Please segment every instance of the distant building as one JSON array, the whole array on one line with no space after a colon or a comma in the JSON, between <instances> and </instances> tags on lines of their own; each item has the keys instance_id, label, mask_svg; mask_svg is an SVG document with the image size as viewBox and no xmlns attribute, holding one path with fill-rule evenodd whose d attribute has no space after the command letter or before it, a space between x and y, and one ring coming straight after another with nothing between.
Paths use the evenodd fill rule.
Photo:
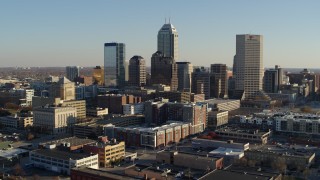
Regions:
<instances>
[{"instance_id":1,"label":"distant building","mask_svg":"<svg viewBox=\"0 0 320 180\"><path fill-rule=\"evenodd\" d=\"M141 102L141 97L137 97L132 95L126 95L116 94L118 95L112 94L108 94L104 95L100 95L97 97L97 101L98 107L104 108L108 108L109 113L118 114L122 114L123 112L123 105L128 104L137 103Z\"/></svg>"},{"instance_id":2,"label":"distant building","mask_svg":"<svg viewBox=\"0 0 320 180\"><path fill-rule=\"evenodd\" d=\"M59 104L63 107L72 107L76 108L77 115L77 119L82 119L86 118L86 101L84 100L72 100L68 101L63 101Z\"/></svg>"},{"instance_id":3,"label":"distant building","mask_svg":"<svg viewBox=\"0 0 320 180\"><path fill-rule=\"evenodd\" d=\"M33 114L33 125L42 129L42 131L47 132L51 134L58 134L71 133L71 130L73 126L76 122L77 112L76 113L76 108L70 107L46 107L42 108L38 108L34 109Z\"/></svg>"},{"instance_id":4,"label":"distant building","mask_svg":"<svg viewBox=\"0 0 320 180\"><path fill-rule=\"evenodd\" d=\"M144 113L144 108L145 104L143 103L137 103L133 104L127 104L123 105L123 114L127 115L142 114Z\"/></svg>"},{"instance_id":5,"label":"distant building","mask_svg":"<svg viewBox=\"0 0 320 180\"><path fill-rule=\"evenodd\" d=\"M68 79L73 82L74 82L75 78L79 77L80 75L80 70L79 66L67 66L66 69L66 75L67 79Z\"/></svg>"},{"instance_id":6,"label":"distant building","mask_svg":"<svg viewBox=\"0 0 320 180\"><path fill-rule=\"evenodd\" d=\"M172 57L166 57L162 52L158 51L152 55L151 60L151 83L154 84L162 84L167 85L171 87L171 91L176 91L178 87L178 72L177 65L175 61Z\"/></svg>"},{"instance_id":7,"label":"distant building","mask_svg":"<svg viewBox=\"0 0 320 180\"><path fill-rule=\"evenodd\" d=\"M228 89L227 72L227 68L226 64L211 64L211 68L210 72L211 76L210 89L211 92L210 93L211 97L220 98L224 98L228 97Z\"/></svg>"},{"instance_id":8,"label":"distant building","mask_svg":"<svg viewBox=\"0 0 320 180\"><path fill-rule=\"evenodd\" d=\"M199 68L195 68L192 74L192 92L196 94L205 94L205 99L209 99L210 97L210 73L203 67Z\"/></svg>"},{"instance_id":9,"label":"distant building","mask_svg":"<svg viewBox=\"0 0 320 180\"><path fill-rule=\"evenodd\" d=\"M182 92L191 92L191 78L193 70L193 65L189 62L176 62L178 69L178 90Z\"/></svg>"},{"instance_id":10,"label":"distant building","mask_svg":"<svg viewBox=\"0 0 320 180\"><path fill-rule=\"evenodd\" d=\"M85 110L87 111L86 112L87 116L93 117L97 117L101 116L108 115L108 108L89 108Z\"/></svg>"},{"instance_id":11,"label":"distant building","mask_svg":"<svg viewBox=\"0 0 320 180\"><path fill-rule=\"evenodd\" d=\"M102 66L96 66L93 70L92 76L93 80L93 84L96 84L102 86L104 83L104 69L100 67Z\"/></svg>"},{"instance_id":12,"label":"distant building","mask_svg":"<svg viewBox=\"0 0 320 180\"><path fill-rule=\"evenodd\" d=\"M50 97L56 98L60 98L62 100L74 100L75 98L75 87L74 83L70 81L70 80L65 77L61 77L58 82L52 84L49 91Z\"/></svg>"},{"instance_id":13,"label":"distant building","mask_svg":"<svg viewBox=\"0 0 320 180\"><path fill-rule=\"evenodd\" d=\"M244 91L244 98L248 97L263 89L263 36L261 35L243 34L245 35L236 35L236 54L234 57L233 73L235 80L235 89L240 91Z\"/></svg>"},{"instance_id":14,"label":"distant building","mask_svg":"<svg viewBox=\"0 0 320 180\"><path fill-rule=\"evenodd\" d=\"M161 28L158 33L157 40L157 46L158 44L157 50L163 53L165 57L171 57L175 60L178 60L179 56L178 51L178 33L175 27L169 22L169 23L164 24Z\"/></svg>"},{"instance_id":15,"label":"distant building","mask_svg":"<svg viewBox=\"0 0 320 180\"><path fill-rule=\"evenodd\" d=\"M105 86L110 87L123 87L125 84L125 44L123 43L105 43L104 46L104 79Z\"/></svg>"},{"instance_id":16,"label":"distant building","mask_svg":"<svg viewBox=\"0 0 320 180\"><path fill-rule=\"evenodd\" d=\"M145 60L140 56L133 56L129 61L129 76L128 85L131 86L136 86L140 87L141 86L145 86L146 84L146 69Z\"/></svg>"}]
</instances>

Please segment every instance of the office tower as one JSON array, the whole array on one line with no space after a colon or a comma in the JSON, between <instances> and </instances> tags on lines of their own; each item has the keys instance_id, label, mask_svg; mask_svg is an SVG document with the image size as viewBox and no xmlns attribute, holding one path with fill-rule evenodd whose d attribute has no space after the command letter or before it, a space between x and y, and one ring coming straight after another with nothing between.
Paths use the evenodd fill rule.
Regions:
<instances>
[{"instance_id":1,"label":"office tower","mask_svg":"<svg viewBox=\"0 0 320 180\"><path fill-rule=\"evenodd\" d=\"M123 87L125 84L125 44L123 43L105 43L104 46L104 70L105 86L108 87Z\"/></svg>"},{"instance_id":2,"label":"office tower","mask_svg":"<svg viewBox=\"0 0 320 180\"><path fill-rule=\"evenodd\" d=\"M158 48L157 50L163 53L165 57L171 57L175 60L178 60L178 33L175 27L169 22L167 25L167 23L162 26L158 33Z\"/></svg>"},{"instance_id":3,"label":"office tower","mask_svg":"<svg viewBox=\"0 0 320 180\"><path fill-rule=\"evenodd\" d=\"M74 100L75 98L75 84L69 80L65 77L61 77L57 83L53 83L49 89L50 98L51 97L55 98L59 98L62 100Z\"/></svg>"},{"instance_id":4,"label":"office tower","mask_svg":"<svg viewBox=\"0 0 320 180\"><path fill-rule=\"evenodd\" d=\"M192 92L198 94L205 94L205 99L209 99L210 97L210 73L203 67L197 67L199 68L195 68L192 74Z\"/></svg>"},{"instance_id":5,"label":"office tower","mask_svg":"<svg viewBox=\"0 0 320 180\"><path fill-rule=\"evenodd\" d=\"M268 93L277 93L279 88L279 84L278 80L279 80L278 70L274 69L268 69L270 70L266 70L264 74L264 91Z\"/></svg>"},{"instance_id":6,"label":"office tower","mask_svg":"<svg viewBox=\"0 0 320 180\"><path fill-rule=\"evenodd\" d=\"M228 93L227 68L226 64L211 64L211 76L212 82L210 85L211 93L211 97L220 98L226 98L228 95Z\"/></svg>"},{"instance_id":7,"label":"office tower","mask_svg":"<svg viewBox=\"0 0 320 180\"><path fill-rule=\"evenodd\" d=\"M129 61L129 78L128 85L131 86L136 86L140 87L141 86L145 86L146 84L146 73L145 60L140 56L133 56Z\"/></svg>"},{"instance_id":8,"label":"office tower","mask_svg":"<svg viewBox=\"0 0 320 180\"><path fill-rule=\"evenodd\" d=\"M175 61L172 57L165 57L163 53L159 51L158 51L152 55L151 60L151 83L154 84L160 84L167 85L171 87L171 91L176 91L178 87L178 80L177 73L178 75L177 69L177 65Z\"/></svg>"},{"instance_id":9,"label":"office tower","mask_svg":"<svg viewBox=\"0 0 320 180\"><path fill-rule=\"evenodd\" d=\"M263 72L264 74L263 67L263 35L256 35L247 34L243 35L236 35L236 54L234 57L234 63L233 67L235 80L235 89L239 91L243 91L244 93L243 98L246 98L261 90L262 90Z\"/></svg>"},{"instance_id":10,"label":"office tower","mask_svg":"<svg viewBox=\"0 0 320 180\"><path fill-rule=\"evenodd\" d=\"M74 82L75 78L79 77L80 75L79 69L80 70L79 66L67 66L66 69L66 76L70 81Z\"/></svg>"},{"instance_id":11,"label":"office tower","mask_svg":"<svg viewBox=\"0 0 320 180\"><path fill-rule=\"evenodd\" d=\"M100 85L100 86L104 84L104 70L105 69L101 68L101 66L96 66L93 70L92 79L93 77L93 84L95 84Z\"/></svg>"},{"instance_id":12,"label":"office tower","mask_svg":"<svg viewBox=\"0 0 320 180\"><path fill-rule=\"evenodd\" d=\"M193 65L189 62L176 62L178 70L178 90L182 92L190 92L191 90L191 77L193 70Z\"/></svg>"}]
</instances>

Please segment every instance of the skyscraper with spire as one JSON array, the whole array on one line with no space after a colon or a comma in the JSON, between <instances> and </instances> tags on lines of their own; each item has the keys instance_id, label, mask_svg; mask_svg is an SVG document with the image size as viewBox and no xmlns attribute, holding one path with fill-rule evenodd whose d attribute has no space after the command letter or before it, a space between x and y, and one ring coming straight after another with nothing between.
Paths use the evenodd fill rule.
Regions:
<instances>
[{"instance_id":1,"label":"skyscraper with spire","mask_svg":"<svg viewBox=\"0 0 320 180\"><path fill-rule=\"evenodd\" d=\"M178 51L178 33L175 27L169 22L170 23L165 23L161 28L158 33L157 42L157 50L161 52L164 56L165 57L171 57L175 60L178 60L179 56Z\"/></svg>"}]
</instances>

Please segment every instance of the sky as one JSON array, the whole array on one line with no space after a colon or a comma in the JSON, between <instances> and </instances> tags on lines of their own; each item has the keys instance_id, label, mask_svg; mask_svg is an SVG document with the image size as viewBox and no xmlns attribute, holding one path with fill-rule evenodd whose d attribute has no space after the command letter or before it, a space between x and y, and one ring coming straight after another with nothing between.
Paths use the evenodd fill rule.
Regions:
<instances>
[{"instance_id":1,"label":"sky","mask_svg":"<svg viewBox=\"0 0 320 180\"><path fill-rule=\"evenodd\" d=\"M126 59L129 60L132 56L137 55L144 57L148 66L150 66L150 58L157 49L157 33L165 22L165 18L169 19L176 28L179 34L179 61L188 61L197 66L208 66L215 63L222 63L232 66L236 45L236 34L259 34L264 36L263 51L264 51L263 60L265 67L272 67L276 64L287 68L320 68L320 0L264 0L167 0L97 0L93 1L83 0L0 0L0 67L46 67L50 66L61 67L70 65L89 66L103 65L103 47L105 42L119 42L126 44Z\"/></svg>"}]
</instances>

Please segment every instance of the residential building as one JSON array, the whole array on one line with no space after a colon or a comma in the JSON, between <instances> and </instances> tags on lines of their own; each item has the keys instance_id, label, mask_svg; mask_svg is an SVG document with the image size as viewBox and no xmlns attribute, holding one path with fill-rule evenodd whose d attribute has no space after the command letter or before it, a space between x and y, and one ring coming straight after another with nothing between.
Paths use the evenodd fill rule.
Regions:
<instances>
[{"instance_id":1,"label":"residential building","mask_svg":"<svg viewBox=\"0 0 320 180\"><path fill-rule=\"evenodd\" d=\"M131 86L139 86L137 87L145 86L146 84L146 69L145 60L140 56L134 56L130 59L129 64L129 76L128 85Z\"/></svg>"},{"instance_id":2,"label":"residential building","mask_svg":"<svg viewBox=\"0 0 320 180\"><path fill-rule=\"evenodd\" d=\"M171 57L175 60L178 60L179 56L178 51L178 33L175 27L169 22L170 23L165 23L161 28L158 33L157 42L158 48L157 46L157 51L159 51L163 53L165 57Z\"/></svg>"},{"instance_id":3,"label":"residential building","mask_svg":"<svg viewBox=\"0 0 320 180\"><path fill-rule=\"evenodd\" d=\"M125 84L125 44L123 43L105 43L104 46L104 82L106 87L123 87Z\"/></svg>"},{"instance_id":4,"label":"residential building","mask_svg":"<svg viewBox=\"0 0 320 180\"><path fill-rule=\"evenodd\" d=\"M263 62L263 36L261 35L243 34L245 35L236 35L236 55L234 56L233 73L235 80L235 89L239 91L244 91L244 98L250 97L253 94L263 89L263 75L264 71Z\"/></svg>"}]
</instances>

